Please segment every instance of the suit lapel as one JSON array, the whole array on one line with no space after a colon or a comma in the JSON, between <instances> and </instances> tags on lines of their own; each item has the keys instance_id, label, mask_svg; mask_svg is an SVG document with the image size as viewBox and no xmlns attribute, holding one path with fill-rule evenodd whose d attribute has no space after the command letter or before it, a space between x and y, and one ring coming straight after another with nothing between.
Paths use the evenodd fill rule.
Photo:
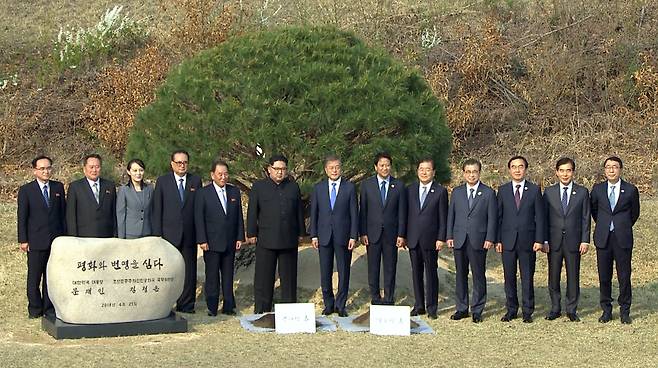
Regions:
<instances>
[{"instance_id":1,"label":"suit lapel","mask_svg":"<svg viewBox=\"0 0 658 368\"><path fill-rule=\"evenodd\" d=\"M619 194L619 196L616 202L615 209L611 211L614 213L616 212L618 208L621 208L620 204L621 206L622 201L625 201L627 197L626 193L627 187L626 182L620 179Z\"/></svg>"},{"instance_id":2,"label":"suit lapel","mask_svg":"<svg viewBox=\"0 0 658 368\"><path fill-rule=\"evenodd\" d=\"M210 183L213 194L215 205L220 214L224 216L228 215L228 205L230 196L229 195L228 188L225 184L226 198L226 208L222 207L221 200L214 185Z\"/></svg>"},{"instance_id":3,"label":"suit lapel","mask_svg":"<svg viewBox=\"0 0 658 368\"><path fill-rule=\"evenodd\" d=\"M483 184L481 183L480 182L477 188L479 189L474 192L473 206L469 209L469 214L473 212L474 209L478 206L480 197L482 192L481 193L480 186ZM470 193L468 193L467 187L465 184L464 187L466 194L466 202L468 206L468 197Z\"/></svg>"},{"instance_id":4,"label":"suit lapel","mask_svg":"<svg viewBox=\"0 0 658 368\"><path fill-rule=\"evenodd\" d=\"M329 183L328 179L324 179L321 185L321 189L323 192L321 199L322 198L326 199L327 209L328 207L331 212L333 212L333 209L331 208L331 204L329 187ZM336 203L338 201L338 197L340 194L340 189L337 189Z\"/></svg>"},{"instance_id":5,"label":"suit lapel","mask_svg":"<svg viewBox=\"0 0 658 368\"><path fill-rule=\"evenodd\" d=\"M575 205L573 204L580 199L582 191L578 186L577 184L573 183L572 182L572 187L566 211L564 215L566 217L570 212Z\"/></svg>"}]
</instances>

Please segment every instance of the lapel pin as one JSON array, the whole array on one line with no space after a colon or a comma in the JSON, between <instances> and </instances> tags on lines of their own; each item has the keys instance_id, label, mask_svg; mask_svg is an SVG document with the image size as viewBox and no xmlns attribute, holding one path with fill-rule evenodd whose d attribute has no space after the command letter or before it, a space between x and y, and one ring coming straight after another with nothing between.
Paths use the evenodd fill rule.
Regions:
<instances>
[{"instance_id":1,"label":"lapel pin","mask_svg":"<svg viewBox=\"0 0 658 368\"><path fill-rule=\"evenodd\" d=\"M396 186L393 184L391 184L390 187L393 188Z\"/></svg>"},{"instance_id":2,"label":"lapel pin","mask_svg":"<svg viewBox=\"0 0 658 368\"><path fill-rule=\"evenodd\" d=\"M110 190L106 190L106 194L110 194Z\"/></svg>"},{"instance_id":3,"label":"lapel pin","mask_svg":"<svg viewBox=\"0 0 658 368\"><path fill-rule=\"evenodd\" d=\"M433 193L434 191L434 189L431 189L430 192Z\"/></svg>"},{"instance_id":4,"label":"lapel pin","mask_svg":"<svg viewBox=\"0 0 658 368\"><path fill-rule=\"evenodd\" d=\"M622 189L621 192L622 193L626 192Z\"/></svg>"},{"instance_id":5,"label":"lapel pin","mask_svg":"<svg viewBox=\"0 0 658 368\"><path fill-rule=\"evenodd\" d=\"M234 198L229 199L232 201L230 202L234 202L237 200Z\"/></svg>"},{"instance_id":6,"label":"lapel pin","mask_svg":"<svg viewBox=\"0 0 658 368\"><path fill-rule=\"evenodd\" d=\"M478 192L477 195L480 196L482 195L482 192Z\"/></svg>"},{"instance_id":7,"label":"lapel pin","mask_svg":"<svg viewBox=\"0 0 658 368\"><path fill-rule=\"evenodd\" d=\"M572 193L572 195L576 195L576 191L574 190Z\"/></svg>"},{"instance_id":8,"label":"lapel pin","mask_svg":"<svg viewBox=\"0 0 658 368\"><path fill-rule=\"evenodd\" d=\"M190 190L192 192L194 192L196 189L193 187L191 187Z\"/></svg>"},{"instance_id":9,"label":"lapel pin","mask_svg":"<svg viewBox=\"0 0 658 368\"><path fill-rule=\"evenodd\" d=\"M60 196L60 193L55 193L55 196L58 197Z\"/></svg>"},{"instance_id":10,"label":"lapel pin","mask_svg":"<svg viewBox=\"0 0 658 368\"><path fill-rule=\"evenodd\" d=\"M528 189L528 187L524 187L524 190L527 191Z\"/></svg>"}]
</instances>

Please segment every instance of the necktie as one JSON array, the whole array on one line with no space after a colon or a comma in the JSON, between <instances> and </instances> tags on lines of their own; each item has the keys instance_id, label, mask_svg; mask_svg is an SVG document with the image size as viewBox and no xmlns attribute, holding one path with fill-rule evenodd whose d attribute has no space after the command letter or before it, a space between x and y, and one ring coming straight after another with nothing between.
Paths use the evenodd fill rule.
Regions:
<instances>
[{"instance_id":1,"label":"necktie","mask_svg":"<svg viewBox=\"0 0 658 368\"><path fill-rule=\"evenodd\" d=\"M614 210L616 204L615 191L614 193L615 187L616 186L611 186L611 190L608 198L609 200L611 210L615 211ZM614 230L614 225L611 219L610 227L609 230L612 231Z\"/></svg>"},{"instance_id":2,"label":"necktie","mask_svg":"<svg viewBox=\"0 0 658 368\"><path fill-rule=\"evenodd\" d=\"M49 207L49 199L48 186L46 185L44 185L43 190L43 195L45 202L46 206Z\"/></svg>"},{"instance_id":3,"label":"necktie","mask_svg":"<svg viewBox=\"0 0 658 368\"><path fill-rule=\"evenodd\" d=\"M474 188L471 188L470 191L470 193L468 197L468 202L469 210L473 208L474 200Z\"/></svg>"},{"instance_id":4,"label":"necktie","mask_svg":"<svg viewBox=\"0 0 658 368\"><path fill-rule=\"evenodd\" d=\"M220 198L223 209L225 214L227 213L227 202L225 188L220 188Z\"/></svg>"},{"instance_id":5,"label":"necktie","mask_svg":"<svg viewBox=\"0 0 658 368\"><path fill-rule=\"evenodd\" d=\"M183 185L184 179L180 178L182 179L179 179L179 184L178 189L181 202L185 201L184 200L184 187Z\"/></svg>"},{"instance_id":6,"label":"necktie","mask_svg":"<svg viewBox=\"0 0 658 368\"><path fill-rule=\"evenodd\" d=\"M519 209L520 205L521 197L520 193L520 189L521 185L517 183L514 197L517 210Z\"/></svg>"},{"instance_id":7,"label":"necktie","mask_svg":"<svg viewBox=\"0 0 658 368\"><path fill-rule=\"evenodd\" d=\"M568 187L564 187L563 190L562 199L561 197L561 202L563 213L563 214L567 215L566 214L568 203L568 195L567 190L568 192Z\"/></svg>"},{"instance_id":8,"label":"necktie","mask_svg":"<svg viewBox=\"0 0 658 368\"><path fill-rule=\"evenodd\" d=\"M386 199L386 181L382 181L380 189L380 193L382 202L382 204L384 204Z\"/></svg>"},{"instance_id":9,"label":"necktie","mask_svg":"<svg viewBox=\"0 0 658 368\"><path fill-rule=\"evenodd\" d=\"M423 190L421 194L420 201L420 207L422 208L426 199L427 195L427 186L423 186Z\"/></svg>"},{"instance_id":10,"label":"necktie","mask_svg":"<svg viewBox=\"0 0 658 368\"><path fill-rule=\"evenodd\" d=\"M93 192L95 199L97 203L98 205L99 203L99 191L98 184L96 181L93 185Z\"/></svg>"},{"instance_id":11,"label":"necktie","mask_svg":"<svg viewBox=\"0 0 658 368\"><path fill-rule=\"evenodd\" d=\"M336 182L332 183L332 188L330 194L330 204L332 211L334 208L334 206L336 201L337 195L336 186Z\"/></svg>"}]
</instances>

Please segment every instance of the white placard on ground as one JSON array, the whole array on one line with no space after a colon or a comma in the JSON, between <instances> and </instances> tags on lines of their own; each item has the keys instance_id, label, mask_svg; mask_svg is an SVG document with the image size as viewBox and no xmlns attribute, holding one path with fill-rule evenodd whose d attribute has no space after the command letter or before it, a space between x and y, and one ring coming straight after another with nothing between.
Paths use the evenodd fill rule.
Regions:
<instances>
[{"instance_id":1,"label":"white placard on ground","mask_svg":"<svg viewBox=\"0 0 658 368\"><path fill-rule=\"evenodd\" d=\"M410 306L392 306L372 305L370 308L370 333L378 335L385 335L410 336Z\"/></svg>"},{"instance_id":2,"label":"white placard on ground","mask_svg":"<svg viewBox=\"0 0 658 368\"><path fill-rule=\"evenodd\" d=\"M279 304L275 304L275 329L276 333L316 333L315 310L315 305L312 303L281 303Z\"/></svg>"}]
</instances>

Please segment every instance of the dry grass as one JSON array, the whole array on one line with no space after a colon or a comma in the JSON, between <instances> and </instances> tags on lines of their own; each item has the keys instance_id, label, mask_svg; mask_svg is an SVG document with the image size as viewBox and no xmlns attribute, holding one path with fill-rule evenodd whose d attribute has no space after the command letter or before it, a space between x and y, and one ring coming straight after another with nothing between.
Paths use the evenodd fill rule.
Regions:
<instances>
[{"instance_id":1,"label":"dry grass","mask_svg":"<svg viewBox=\"0 0 658 368\"><path fill-rule=\"evenodd\" d=\"M583 322L576 324L561 320L549 322L542 319L548 304L545 257L539 257L535 279L538 306L535 324L526 325L517 320L507 325L498 321L503 312L502 275L499 258L492 253L488 261L489 299L482 324L476 326L469 321L453 322L448 317L453 309L451 290L455 280L450 278L451 259L448 253L443 253L441 263L447 262L447 280L442 280L439 320L429 322L437 334L406 337L379 337L367 334L339 332L310 335L250 334L241 328L237 319L224 317L210 318L203 314L203 305L198 306L198 314L189 317L190 332L185 334L56 341L40 330L40 322L27 319L24 287L25 255L18 252L15 240L15 203L0 203L0 309L4 313L0 323L0 358L4 367L60 367L80 365L125 367L142 365L175 367L196 366L282 367L299 366L407 366L413 364L428 366L487 366L491 367L568 365L573 366L634 367L658 365L658 271L655 266L658 261L658 231L654 225L658 220L658 200L643 200L641 218L636 228L637 242L634 252L633 267L634 298L632 312L633 324L625 327L616 320L606 325L599 324L598 294L594 254L589 254L584 258L582 270L582 299L580 311ZM237 289L238 304L244 314L253 310L251 285L239 285ZM367 291L352 290L352 312L366 311ZM407 292L411 285L398 285L398 303L410 305L414 297ZM319 290L301 290L299 300L321 301Z\"/></svg>"}]
</instances>

